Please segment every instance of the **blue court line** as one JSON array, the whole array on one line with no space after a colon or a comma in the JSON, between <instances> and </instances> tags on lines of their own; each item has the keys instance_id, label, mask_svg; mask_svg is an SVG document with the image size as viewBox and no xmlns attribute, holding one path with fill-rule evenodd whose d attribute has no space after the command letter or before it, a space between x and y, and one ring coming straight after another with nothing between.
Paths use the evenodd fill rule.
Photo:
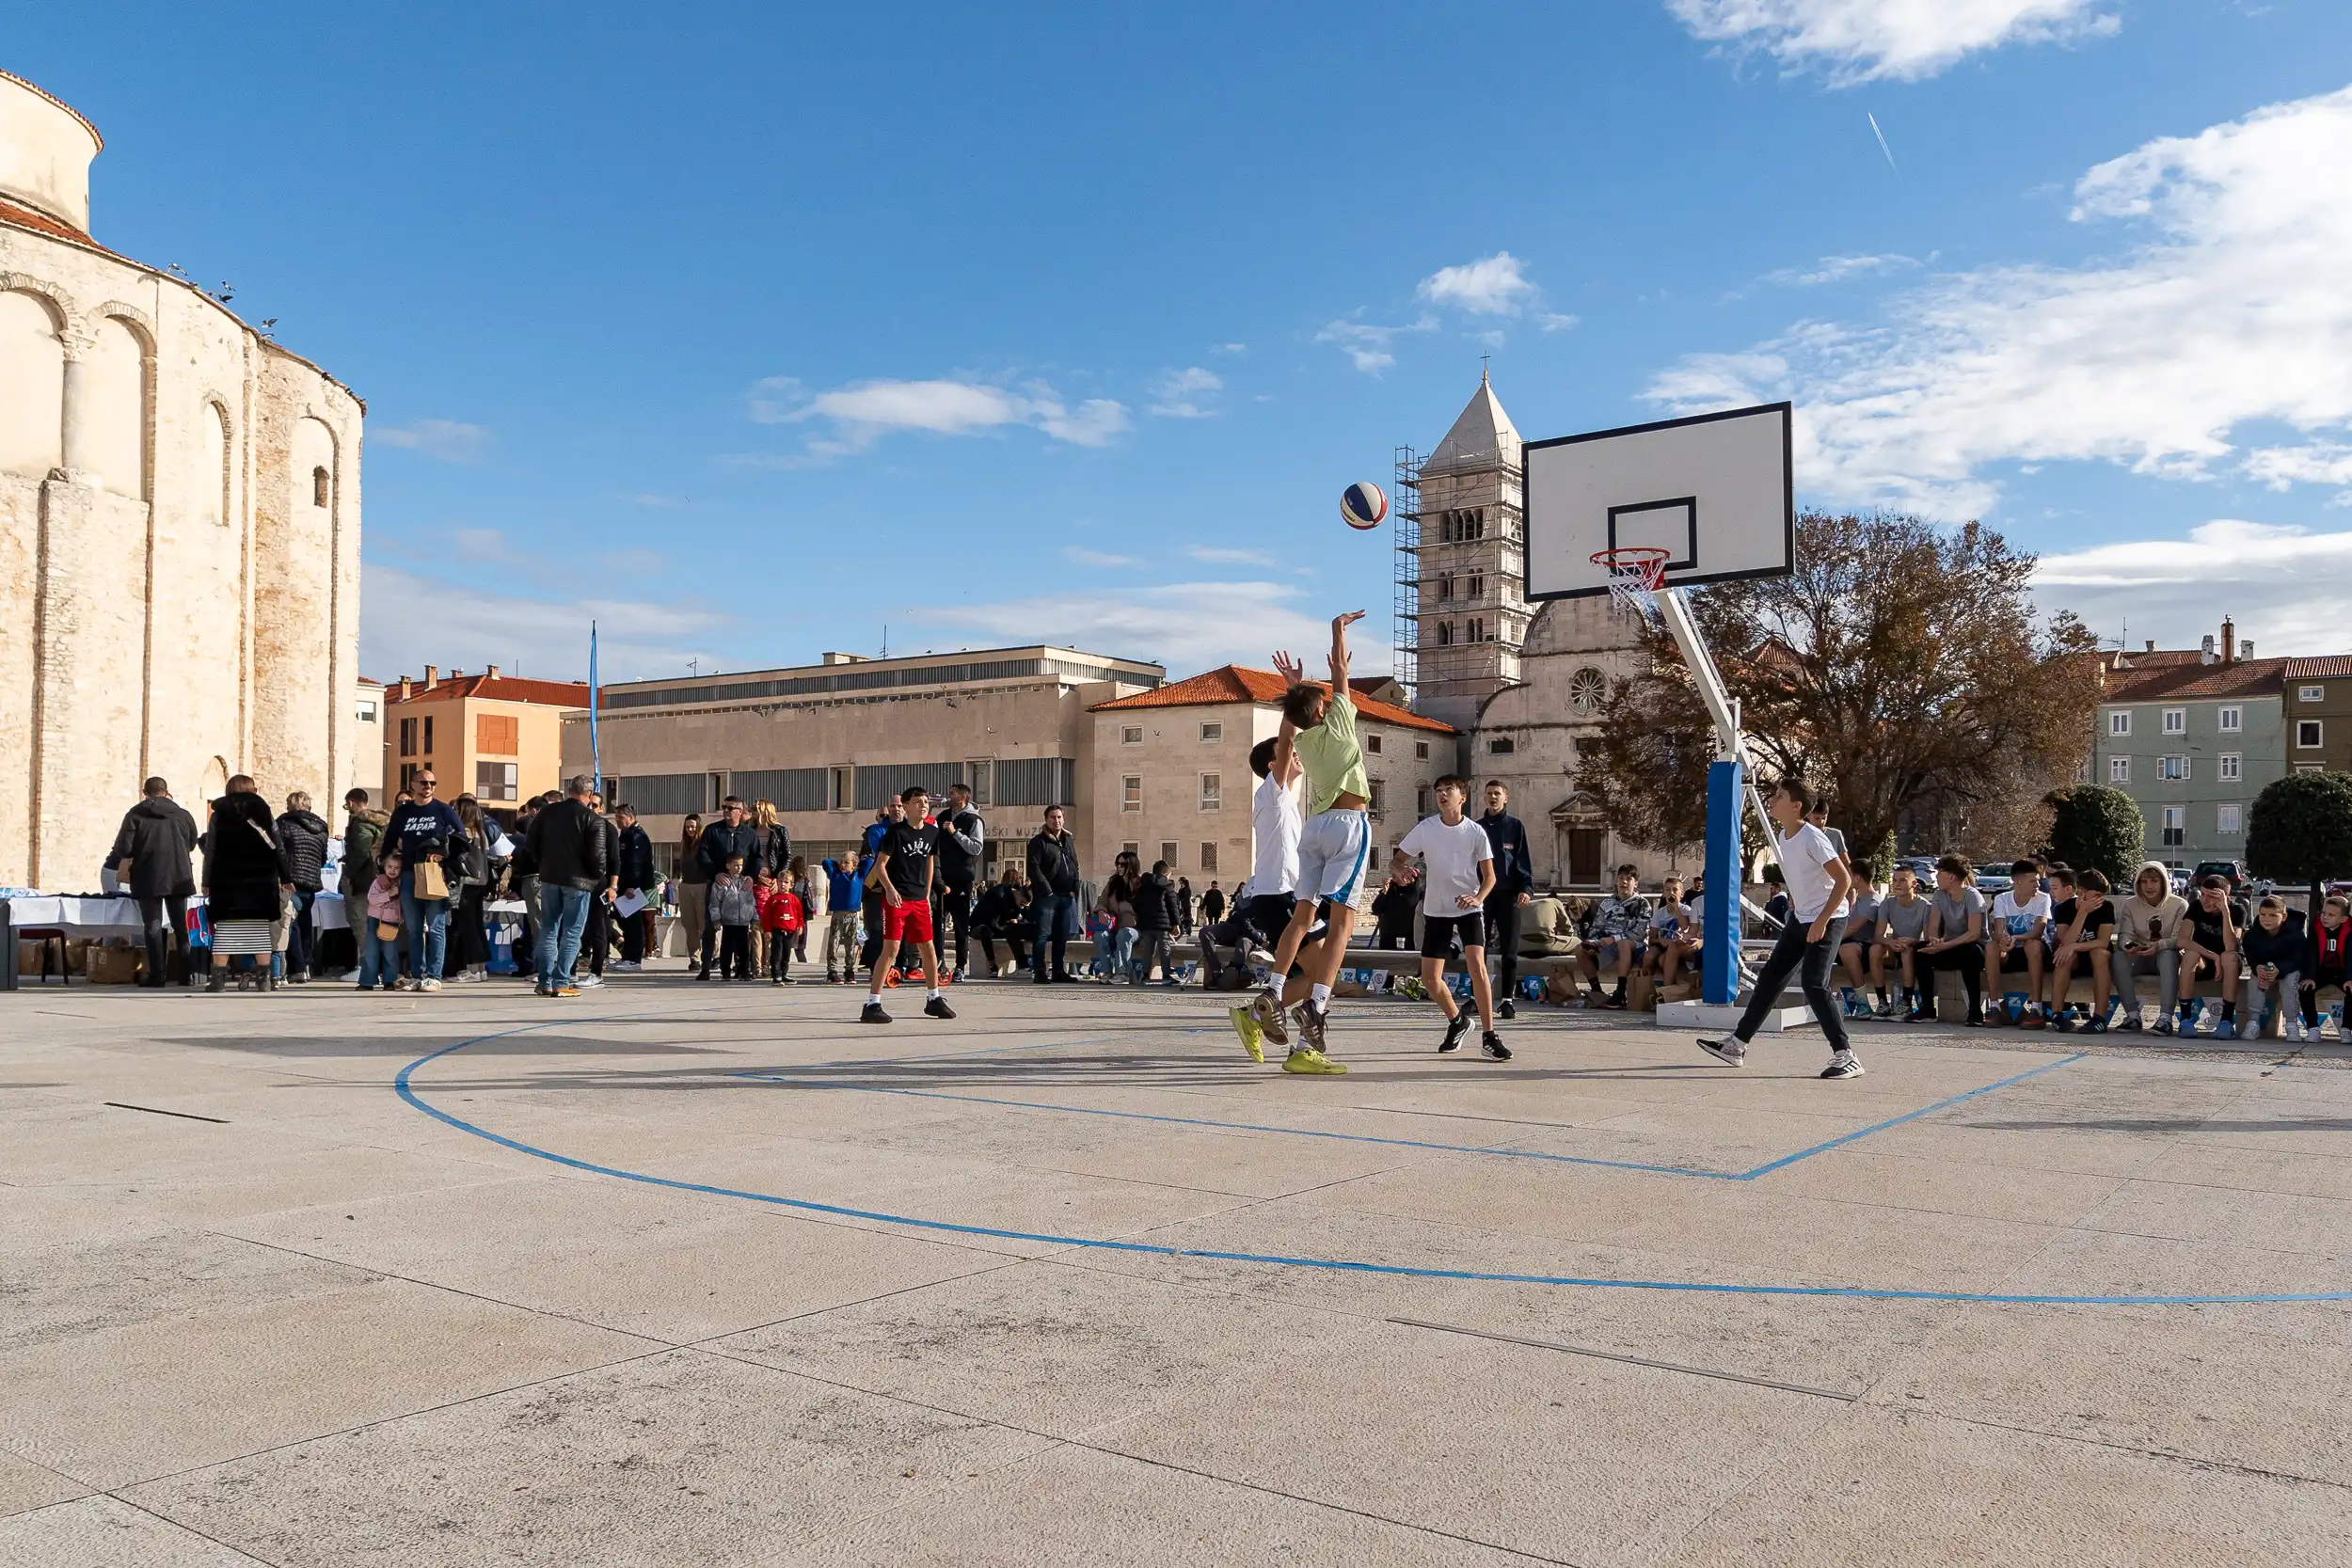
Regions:
<instances>
[{"instance_id":1,"label":"blue court line","mask_svg":"<svg viewBox=\"0 0 2352 1568\"><path fill-rule=\"evenodd\" d=\"M1290 1267L1361 1275L1563 1287L1752 1296L1807 1297L2028 1305L2144 1306L2321 1303L2352 1300L2352 1290L2307 1292L2154 1295L2099 1295L2047 1293L1997 1293L1858 1287L1661 1280L1523 1274L1436 1268L1210 1249L1055 1234L928 1219L671 1179L576 1159L493 1132L433 1106L416 1095L410 1081L418 1069L476 1044L558 1024L553 1020L455 1042L406 1063L395 1076L395 1092L411 1107L445 1124L501 1147L566 1167L637 1183L915 1229L1138 1255Z\"/></svg>"},{"instance_id":2,"label":"blue court line","mask_svg":"<svg viewBox=\"0 0 2352 1568\"><path fill-rule=\"evenodd\" d=\"M1851 1132L1744 1171L1734 1172L1518 1149L1504 1146L1476 1146L1127 1111L888 1086L839 1083L753 1071L730 1075L791 1087L909 1097L1003 1107L1468 1154L1584 1165L1707 1180L1750 1181L1803 1160L2084 1059L2085 1053L2075 1053L1873 1125ZM829 1067L876 1064L824 1064Z\"/></svg>"}]
</instances>

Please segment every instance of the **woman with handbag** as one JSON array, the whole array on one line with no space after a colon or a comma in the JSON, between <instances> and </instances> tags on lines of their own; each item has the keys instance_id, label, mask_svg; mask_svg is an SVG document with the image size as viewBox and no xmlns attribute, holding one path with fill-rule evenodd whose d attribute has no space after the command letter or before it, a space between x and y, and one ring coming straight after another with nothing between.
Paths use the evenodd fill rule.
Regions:
<instances>
[{"instance_id":1,"label":"woman with handbag","mask_svg":"<svg viewBox=\"0 0 2352 1568\"><path fill-rule=\"evenodd\" d=\"M490 841L494 830L472 794L460 795L454 807L466 836L463 847L453 852L449 863L458 872L453 930L448 937L448 968L454 978L468 983L485 980L490 954L484 909L491 883Z\"/></svg>"},{"instance_id":2,"label":"woman with handbag","mask_svg":"<svg viewBox=\"0 0 2352 1568\"><path fill-rule=\"evenodd\" d=\"M409 779L408 798L395 808L386 827L384 844L397 847L402 857L402 906L407 939L406 974L395 985L396 990L434 992L440 990L452 896L450 857L462 855L467 836L463 823L450 805L436 799L437 777L430 764L419 767Z\"/></svg>"},{"instance_id":3,"label":"woman with handbag","mask_svg":"<svg viewBox=\"0 0 2352 1568\"><path fill-rule=\"evenodd\" d=\"M204 885L214 937L208 991L223 990L231 960L241 958L247 962L239 986L257 981L265 989L273 989L274 927L282 915L284 893L292 887L295 871L276 827L274 815L249 776L240 774L228 780L226 793L212 803L209 825L200 845L204 855Z\"/></svg>"}]
</instances>

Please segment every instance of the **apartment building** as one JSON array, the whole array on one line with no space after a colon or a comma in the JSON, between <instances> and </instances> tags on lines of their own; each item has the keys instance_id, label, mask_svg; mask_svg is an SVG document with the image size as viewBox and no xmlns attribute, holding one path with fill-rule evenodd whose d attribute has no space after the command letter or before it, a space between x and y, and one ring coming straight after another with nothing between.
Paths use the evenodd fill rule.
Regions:
<instances>
[{"instance_id":1,"label":"apartment building","mask_svg":"<svg viewBox=\"0 0 2352 1568\"><path fill-rule=\"evenodd\" d=\"M495 664L473 676L427 665L421 679L404 675L389 686L384 698L384 784L402 790L420 766L433 765L443 801L469 793L501 820L511 820L521 800L558 787L562 777L562 724L564 714L587 707L587 684L528 679L502 674Z\"/></svg>"},{"instance_id":2,"label":"apartment building","mask_svg":"<svg viewBox=\"0 0 2352 1568\"><path fill-rule=\"evenodd\" d=\"M2147 825L2146 854L2175 868L2188 868L2201 861L2243 858L2248 810L2261 789L2286 772L2288 752L2282 689L2289 659L2249 657L2251 644L2238 645L2233 624L2224 621L2218 640L2209 635L2198 650L2159 650L2151 643L2138 652L2106 655L2090 781L2125 790L2138 803Z\"/></svg>"},{"instance_id":3,"label":"apartment building","mask_svg":"<svg viewBox=\"0 0 2352 1568\"><path fill-rule=\"evenodd\" d=\"M2286 659L2282 678L2282 696L2286 727L2285 758L2289 771L2352 771L2352 655Z\"/></svg>"},{"instance_id":4,"label":"apartment building","mask_svg":"<svg viewBox=\"0 0 2352 1568\"><path fill-rule=\"evenodd\" d=\"M632 805L655 841L658 864L671 868L686 814L711 812L725 795L773 802L799 852L815 859L849 851L887 799L916 783L940 795L954 781L968 784L989 829L991 868L1021 857L1047 805L1063 805L1082 847L1096 802L1093 705L1154 689L1166 680L1163 666L1047 644L883 659L827 652L818 664L602 687L598 702L600 764L608 802ZM566 770L590 770L585 700L564 726L563 754Z\"/></svg>"},{"instance_id":5,"label":"apartment building","mask_svg":"<svg viewBox=\"0 0 2352 1568\"><path fill-rule=\"evenodd\" d=\"M1120 849L1134 849L1147 865L1163 858L1200 893L1214 879L1229 894L1248 877L1254 850L1250 801L1257 783L1248 761L1253 746L1279 731L1284 681L1273 671L1228 665L1182 681L1094 705L1092 799L1099 802L1079 840L1089 874L1104 873ZM1453 726L1399 706L1401 689L1385 676L1351 682L1371 790L1374 842L1383 867L1394 847L1422 816L1435 810L1430 788L1435 779L1456 768L1459 736ZM1368 878L1364 905L1379 883Z\"/></svg>"}]
</instances>

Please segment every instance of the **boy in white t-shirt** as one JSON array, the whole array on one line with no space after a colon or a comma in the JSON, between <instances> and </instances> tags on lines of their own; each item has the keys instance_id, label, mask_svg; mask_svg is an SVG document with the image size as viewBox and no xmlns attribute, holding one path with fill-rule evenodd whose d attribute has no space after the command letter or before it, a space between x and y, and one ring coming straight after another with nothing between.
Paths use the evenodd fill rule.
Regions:
<instances>
[{"instance_id":1,"label":"boy in white t-shirt","mask_svg":"<svg viewBox=\"0 0 2352 1568\"><path fill-rule=\"evenodd\" d=\"M1422 982L1447 1017L1447 1028L1437 1049L1441 1053L1457 1052L1470 1025L1469 1016L1460 1009L1443 979L1447 959L1458 952L1469 974L1482 1025L1482 1053L1491 1060L1508 1060L1512 1053L1496 1034L1492 985L1486 969L1483 907L1496 881L1491 843L1483 826L1464 816L1468 785L1460 777L1448 773L1434 784L1438 814L1421 821L1399 844L1400 852L1421 856L1424 866L1423 933L1421 950Z\"/></svg>"},{"instance_id":2,"label":"boy in white t-shirt","mask_svg":"<svg viewBox=\"0 0 2352 1568\"><path fill-rule=\"evenodd\" d=\"M2043 940L2053 909L2051 898L2041 887L2041 868L2034 861L2020 859L2011 864L2011 886L1995 896L1987 927L1984 989L1989 998L2000 997L2002 974L2022 973L2027 975L2026 1001L2021 1018L2015 1021L2022 1027L2040 1029L2045 1026L2042 1004L2047 948ZM1988 1020L2001 1023L2010 1022L2004 1006L1989 1007Z\"/></svg>"},{"instance_id":3,"label":"boy in white t-shirt","mask_svg":"<svg viewBox=\"0 0 2352 1568\"><path fill-rule=\"evenodd\" d=\"M1674 984L1680 971L1696 969L1700 945L1698 921L1692 906L1685 901L1683 881L1679 876L1669 875L1662 880L1661 896L1649 916L1645 961L1658 975L1661 986Z\"/></svg>"},{"instance_id":4,"label":"boy in white t-shirt","mask_svg":"<svg viewBox=\"0 0 2352 1568\"><path fill-rule=\"evenodd\" d=\"M1758 975L1748 1006L1732 1037L1698 1040L1702 1051L1726 1065L1744 1067L1747 1047L1792 973L1798 974L1804 995L1833 1049L1832 1061L1820 1076L1828 1080L1859 1077L1864 1070L1852 1053L1838 1006L1827 987L1830 970L1842 939L1851 879L1843 858L1823 832L1804 820L1814 797L1803 782L1788 778L1776 785L1767 806L1782 839L1777 849L1792 912Z\"/></svg>"}]
</instances>

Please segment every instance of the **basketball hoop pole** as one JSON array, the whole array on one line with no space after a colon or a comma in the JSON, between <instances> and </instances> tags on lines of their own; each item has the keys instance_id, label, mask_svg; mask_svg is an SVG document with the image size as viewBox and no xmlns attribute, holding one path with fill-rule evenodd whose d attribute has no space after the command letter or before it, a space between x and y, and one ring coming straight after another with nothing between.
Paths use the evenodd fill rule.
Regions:
<instances>
[{"instance_id":1,"label":"basketball hoop pole","mask_svg":"<svg viewBox=\"0 0 2352 1568\"><path fill-rule=\"evenodd\" d=\"M1702 927L1708 936L1702 952L1701 1001L1718 1006L1736 1003L1740 975L1739 936L1744 932L1744 866L1740 847L1740 821L1743 806L1756 812L1769 851L1777 864L1777 832L1755 784L1740 725L1738 705L1728 695L1713 659L1690 614L1681 589L1666 585L1654 594L1660 614L1675 639L1717 733L1717 759L1708 769L1706 894ZM1731 942L1722 940L1722 933L1733 933Z\"/></svg>"}]
</instances>

